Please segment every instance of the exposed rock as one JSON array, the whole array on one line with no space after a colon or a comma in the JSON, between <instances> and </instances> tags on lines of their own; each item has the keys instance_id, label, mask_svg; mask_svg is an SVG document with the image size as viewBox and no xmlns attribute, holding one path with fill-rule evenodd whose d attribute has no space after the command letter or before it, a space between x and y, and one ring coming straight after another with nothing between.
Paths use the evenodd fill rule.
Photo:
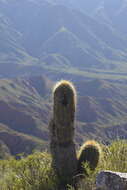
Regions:
<instances>
[{"instance_id":1,"label":"exposed rock","mask_svg":"<svg viewBox=\"0 0 127 190\"><path fill-rule=\"evenodd\" d=\"M110 171L101 171L98 175L96 179L96 183L97 189L95 190L127 190L127 173L114 172Z\"/></svg>"}]
</instances>

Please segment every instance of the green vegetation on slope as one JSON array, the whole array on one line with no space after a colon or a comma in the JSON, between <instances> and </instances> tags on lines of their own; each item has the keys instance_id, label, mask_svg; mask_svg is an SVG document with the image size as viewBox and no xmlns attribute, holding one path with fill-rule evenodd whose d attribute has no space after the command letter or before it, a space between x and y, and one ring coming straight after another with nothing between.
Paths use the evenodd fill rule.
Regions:
<instances>
[{"instance_id":1,"label":"green vegetation on slope","mask_svg":"<svg viewBox=\"0 0 127 190\"><path fill-rule=\"evenodd\" d=\"M16 160L11 158L10 160L1 160L0 163L0 190L36 190L56 190L57 184L58 182L54 172L53 171L51 167L51 158L49 154L45 153L34 153L34 154L20 160ZM83 166L86 168L89 174L89 177L85 177L85 179L82 179L79 185L79 190L92 190L92 189L95 185L95 178L97 173L101 170L110 170L123 172L127 172L127 141L116 141L111 144L112 145L106 146L102 145L103 149L103 152L100 163L98 167L94 173L91 172L87 164ZM70 187L69 189L74 189Z\"/></svg>"},{"instance_id":2,"label":"green vegetation on slope","mask_svg":"<svg viewBox=\"0 0 127 190\"><path fill-rule=\"evenodd\" d=\"M6 189L15 190L43 190L51 190L55 189L56 183L56 181L54 173L51 167L51 157L46 153L36 153L32 155L31 155L26 158L22 158L21 160L17 160L17 161L13 159L0 161L0 190L8 190Z\"/></svg>"}]
</instances>

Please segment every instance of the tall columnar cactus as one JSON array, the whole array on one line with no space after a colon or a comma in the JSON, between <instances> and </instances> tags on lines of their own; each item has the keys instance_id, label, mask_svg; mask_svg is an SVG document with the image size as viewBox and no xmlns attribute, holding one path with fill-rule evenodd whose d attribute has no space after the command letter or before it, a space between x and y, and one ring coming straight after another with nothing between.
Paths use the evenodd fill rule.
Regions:
<instances>
[{"instance_id":1,"label":"tall columnar cactus","mask_svg":"<svg viewBox=\"0 0 127 190\"><path fill-rule=\"evenodd\" d=\"M53 93L54 102L53 111L53 118L49 125L50 131L51 140L50 143L50 147L53 161L52 163L55 170L59 178L62 178L63 182L65 179L65 183L67 182L66 180L71 181L74 175L75 176L77 172L77 160L75 147L74 140L74 120L76 105L76 92L74 86L70 82L62 80L63 81L58 82L54 88Z\"/></svg>"},{"instance_id":2,"label":"tall columnar cactus","mask_svg":"<svg viewBox=\"0 0 127 190\"><path fill-rule=\"evenodd\" d=\"M83 167L83 163L87 162L89 166L89 167L91 170L95 170L95 169L97 166L99 162L101 153L101 149L99 144L95 141L87 141L87 142L83 144L79 151L78 158L78 173L82 173L85 172Z\"/></svg>"},{"instance_id":3,"label":"tall columnar cactus","mask_svg":"<svg viewBox=\"0 0 127 190\"><path fill-rule=\"evenodd\" d=\"M98 143L94 141L87 141L81 148L79 152L78 158L77 159L74 141L74 121L76 105L76 91L74 87L70 82L63 80L62 80L55 85L53 92L54 105L53 106L53 117L49 125L50 133L50 146L52 157L52 164L55 170L57 175L62 183L65 184L69 182L72 182L73 177L78 173L82 173L83 171L82 163L87 161L89 165L92 170L94 170L95 169L99 161L100 155L100 147Z\"/></svg>"}]
</instances>

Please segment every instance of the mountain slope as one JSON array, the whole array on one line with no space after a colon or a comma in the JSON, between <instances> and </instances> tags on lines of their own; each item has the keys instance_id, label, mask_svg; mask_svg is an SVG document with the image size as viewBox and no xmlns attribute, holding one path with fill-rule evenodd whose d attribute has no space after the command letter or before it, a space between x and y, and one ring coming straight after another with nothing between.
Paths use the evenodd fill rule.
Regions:
<instances>
[{"instance_id":1,"label":"mountain slope","mask_svg":"<svg viewBox=\"0 0 127 190\"><path fill-rule=\"evenodd\" d=\"M33 150L40 150L44 149L45 145L45 142L34 137L20 133L11 129L7 126L2 124L0 124L0 139L2 143L1 144L0 155L1 155L0 159L6 158L10 156L11 155L17 155L18 158L18 156L17 154L23 153L27 155L27 154L31 154Z\"/></svg>"},{"instance_id":2,"label":"mountain slope","mask_svg":"<svg viewBox=\"0 0 127 190\"><path fill-rule=\"evenodd\" d=\"M0 138L9 148L11 153L13 154L22 153L20 152L30 153L34 149L38 147L43 149L47 146L48 134L47 128L48 122L50 118L50 102L46 101L46 97L49 93L52 83L44 77L34 77L30 77L26 79L18 78L20 79L0 79L0 108L1 106L0 115L0 123L5 125L1 125L0 132Z\"/></svg>"},{"instance_id":3,"label":"mountain slope","mask_svg":"<svg viewBox=\"0 0 127 190\"><path fill-rule=\"evenodd\" d=\"M92 81L80 82L76 83L77 88L79 96L77 118L80 123L77 123L78 127L77 129L78 139L79 141L81 134L86 135L87 139L92 138L99 139L102 141L108 142L110 139L121 138L127 138L127 130L126 132L127 126L126 116L127 108L127 99L125 95L127 90L126 85L121 84L117 83L116 84L101 80L94 80Z\"/></svg>"},{"instance_id":4,"label":"mountain slope","mask_svg":"<svg viewBox=\"0 0 127 190\"><path fill-rule=\"evenodd\" d=\"M98 64L102 64L96 58L95 56L90 55L90 54L85 47L77 37L72 33L67 30L68 29L63 28L59 31L51 38L46 42L44 44L42 48L42 52L47 52L47 54L57 54L57 53L67 58L72 66L87 67L91 67L93 63L97 67L99 67ZM42 57L43 59L43 54ZM83 64L80 64L81 63Z\"/></svg>"},{"instance_id":5,"label":"mountain slope","mask_svg":"<svg viewBox=\"0 0 127 190\"><path fill-rule=\"evenodd\" d=\"M0 2L0 6L1 16L0 25L3 26L3 20L7 20L4 24L4 29L1 30L2 39L1 40L1 49L4 51L1 55L1 69L0 74L6 76L10 74L10 76L22 75L32 73L34 69L37 74L40 74L40 70L44 72L48 70L55 73L59 68L59 64L64 66L68 62L71 66L70 73L75 74L74 70L78 68L81 72L87 68L91 69L91 72L98 68L100 72L105 69L109 72L111 70L116 74L121 67L121 72L125 72L127 57L126 51L127 47L127 41L124 36L120 35L116 27L115 20L113 25L113 16L110 23L106 22L101 19L101 23L98 19L92 17L91 15L97 15L92 13L88 15L78 9L76 10L72 9L71 2L69 6L65 6L65 4L52 1L28 1L30 0L17 1L13 0L12 2L8 1L4 1ZM51 60L48 58L49 54L62 56L55 67L50 67ZM107 15L107 5L104 5L104 14ZM8 71L6 70L11 62L12 68ZM96 13L96 7L93 3L93 12ZM77 3L82 7L82 0ZM66 65L63 72L67 71ZM95 5L100 6L99 2ZM84 71L83 76L87 75ZM90 2L86 2L87 5Z\"/></svg>"},{"instance_id":6,"label":"mountain slope","mask_svg":"<svg viewBox=\"0 0 127 190\"><path fill-rule=\"evenodd\" d=\"M13 26L10 20L3 15L0 15L0 70L1 74L5 76L12 75L17 71L18 72L21 63L22 64L27 64L31 61L32 63L34 59L27 54L21 44L21 35Z\"/></svg>"},{"instance_id":7,"label":"mountain slope","mask_svg":"<svg viewBox=\"0 0 127 190\"><path fill-rule=\"evenodd\" d=\"M5 144L9 149L12 154L16 154L21 152L30 153L34 149L46 148L49 141L48 127L49 121L51 118L52 112L51 89L53 84L50 80L40 76L31 77L27 78L8 79L0 80L0 105L1 109L0 114L0 122L2 127L0 129L0 138ZM76 137L75 137L77 145L87 139L98 139L105 142L110 142L111 139L119 137L120 138L127 138L127 131L126 133L127 126L126 116L127 108L127 100L126 96L127 90L126 84L108 82L104 80L88 80L81 81L76 80L75 85L77 89L78 95L77 107L76 120Z\"/></svg>"},{"instance_id":8,"label":"mountain slope","mask_svg":"<svg viewBox=\"0 0 127 190\"><path fill-rule=\"evenodd\" d=\"M127 100L126 96L127 92L126 84L127 74L127 51L126 24L125 20L126 16L126 1L122 0L103 1L99 0L94 1L72 0L68 1L64 0L58 2L58 0L24 0L20 1L14 0L4 0L0 2L0 79L0 111L0 143L3 151L4 149L14 155L21 152L30 153L34 148L47 147L49 138L48 129L48 125L52 112L51 89L54 82L45 77L39 76L35 76L44 74L48 77L52 79L58 80L62 78L74 81L78 92L78 99L76 124L77 128L76 139L77 145L85 139L92 138L107 142L118 136L121 138L127 137L127 123L126 119L127 105ZM15 147L15 141L17 142Z\"/></svg>"}]
</instances>

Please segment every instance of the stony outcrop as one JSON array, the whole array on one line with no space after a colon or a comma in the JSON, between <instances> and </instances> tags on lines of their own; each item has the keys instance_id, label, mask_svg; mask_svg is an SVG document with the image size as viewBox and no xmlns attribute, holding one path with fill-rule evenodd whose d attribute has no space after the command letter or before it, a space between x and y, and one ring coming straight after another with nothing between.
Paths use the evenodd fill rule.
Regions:
<instances>
[{"instance_id":1,"label":"stony outcrop","mask_svg":"<svg viewBox=\"0 0 127 190\"><path fill-rule=\"evenodd\" d=\"M114 172L110 171L102 171L97 175L96 182L96 186L97 186L96 190L127 190L127 173Z\"/></svg>"}]
</instances>

